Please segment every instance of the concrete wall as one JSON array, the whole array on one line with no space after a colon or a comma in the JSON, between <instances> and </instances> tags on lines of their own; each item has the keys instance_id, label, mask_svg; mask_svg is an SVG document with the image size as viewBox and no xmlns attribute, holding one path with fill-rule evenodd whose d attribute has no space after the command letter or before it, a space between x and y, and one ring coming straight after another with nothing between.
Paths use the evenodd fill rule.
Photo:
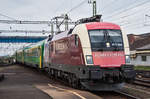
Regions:
<instances>
[{"instance_id":1,"label":"concrete wall","mask_svg":"<svg viewBox=\"0 0 150 99\"><path fill-rule=\"evenodd\" d=\"M137 55L137 57L133 59L131 59L131 64L135 65L136 66L140 66L138 65L143 66L150 66L150 55L145 55L146 57L146 61L142 61L142 57L140 57L144 55Z\"/></svg>"}]
</instances>

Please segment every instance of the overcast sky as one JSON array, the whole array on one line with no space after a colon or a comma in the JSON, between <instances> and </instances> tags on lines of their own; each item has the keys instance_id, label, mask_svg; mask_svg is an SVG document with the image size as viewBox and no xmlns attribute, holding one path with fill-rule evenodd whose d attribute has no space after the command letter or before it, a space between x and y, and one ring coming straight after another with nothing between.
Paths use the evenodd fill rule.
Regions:
<instances>
[{"instance_id":1,"label":"overcast sky","mask_svg":"<svg viewBox=\"0 0 150 99\"><path fill-rule=\"evenodd\" d=\"M143 33L150 32L150 27L148 21L150 21L150 17L145 17L146 14L150 15L150 7L149 9L150 4L150 0L97 0L97 10L98 14L102 14L103 15L103 19L104 21L116 23L120 25L124 28L125 28L128 34L130 33L139 34ZM51 19L52 17L60 15L67 12L72 8L79 4L85 0L1 0L0 7L0 14L6 15L13 18L17 20L41 20L46 21ZM87 0L87 2L78 7L69 13L69 16L73 19L71 20L76 20L83 17L88 17L92 16L92 5L89 5ZM4 29L8 30L8 29L12 28L12 30L16 29L29 30L51 30L49 29L51 28L46 25L22 25L2 24L0 22L0 30ZM10 19L11 18L3 17L5 16L0 16L0 20L6 19ZM0 35L5 35L3 34L1 34ZM9 34L5 34L6 35L8 35Z\"/></svg>"},{"instance_id":2,"label":"overcast sky","mask_svg":"<svg viewBox=\"0 0 150 99\"><path fill-rule=\"evenodd\" d=\"M88 17L92 16L92 5L88 4L88 0L1 0L0 5L0 20L10 20L15 19L17 20L34 21L38 20L43 21L47 21L54 17L65 13L69 11L74 7L77 9L73 9L69 14L70 18L73 20L77 20L81 18ZM127 34L131 34L132 33L137 34L146 33L150 32L150 17L147 17L144 15L148 15L150 16L150 0L97 0L97 13L103 15L102 19L107 22L112 22L121 25L121 27L125 29ZM8 24L4 24L0 23L0 30L11 30L9 29L16 30L50 30L50 27L47 25L24 25ZM4 44L0 44L0 56L2 55L6 55L12 53L12 49L19 48L18 46L20 46L19 44L12 46L14 44ZM2 35L10 36L11 35L15 36L16 35L44 35L42 34L36 34L16 33L0 33L0 37ZM77 7L76 6L82 2L85 1L85 3ZM5 17L1 15L5 15L10 17L12 18Z\"/></svg>"}]
</instances>

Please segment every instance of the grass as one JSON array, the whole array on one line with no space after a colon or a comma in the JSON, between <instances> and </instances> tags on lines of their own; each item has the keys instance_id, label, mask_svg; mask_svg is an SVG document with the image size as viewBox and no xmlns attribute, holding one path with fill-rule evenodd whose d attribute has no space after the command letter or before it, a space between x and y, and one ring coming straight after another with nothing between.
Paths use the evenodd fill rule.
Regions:
<instances>
[{"instance_id":1,"label":"grass","mask_svg":"<svg viewBox=\"0 0 150 99\"><path fill-rule=\"evenodd\" d=\"M134 69L137 70L141 70L150 71L150 66L135 66Z\"/></svg>"}]
</instances>

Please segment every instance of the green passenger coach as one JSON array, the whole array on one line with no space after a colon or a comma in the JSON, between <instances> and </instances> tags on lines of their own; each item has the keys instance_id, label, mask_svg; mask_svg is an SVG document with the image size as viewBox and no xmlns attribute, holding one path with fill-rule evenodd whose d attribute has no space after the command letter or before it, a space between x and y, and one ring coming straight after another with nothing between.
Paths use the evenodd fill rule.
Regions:
<instances>
[{"instance_id":1,"label":"green passenger coach","mask_svg":"<svg viewBox=\"0 0 150 99\"><path fill-rule=\"evenodd\" d=\"M17 52L16 53L16 60L19 64L20 63L34 67L39 68L41 69L43 65L43 60L44 46L45 40L41 41L39 43L33 44L30 45L25 47L21 50Z\"/></svg>"},{"instance_id":2,"label":"green passenger coach","mask_svg":"<svg viewBox=\"0 0 150 99\"><path fill-rule=\"evenodd\" d=\"M23 55L24 57L23 53L23 49L19 50L16 52L16 61L17 63L21 63L21 65L24 61L24 59Z\"/></svg>"}]
</instances>

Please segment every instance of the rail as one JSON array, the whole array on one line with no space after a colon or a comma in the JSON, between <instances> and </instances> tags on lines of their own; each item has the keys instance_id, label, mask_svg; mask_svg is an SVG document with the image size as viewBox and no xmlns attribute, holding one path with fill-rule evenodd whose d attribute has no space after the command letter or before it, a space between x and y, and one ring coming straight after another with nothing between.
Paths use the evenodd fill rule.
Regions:
<instances>
[{"instance_id":1,"label":"rail","mask_svg":"<svg viewBox=\"0 0 150 99\"><path fill-rule=\"evenodd\" d=\"M150 81L147 80L137 79L137 77L133 83L135 85L144 86L142 87L150 88Z\"/></svg>"},{"instance_id":2,"label":"rail","mask_svg":"<svg viewBox=\"0 0 150 99\"><path fill-rule=\"evenodd\" d=\"M142 99L140 98L127 93L120 91L113 91L121 95L123 95L127 97L127 99Z\"/></svg>"}]
</instances>

